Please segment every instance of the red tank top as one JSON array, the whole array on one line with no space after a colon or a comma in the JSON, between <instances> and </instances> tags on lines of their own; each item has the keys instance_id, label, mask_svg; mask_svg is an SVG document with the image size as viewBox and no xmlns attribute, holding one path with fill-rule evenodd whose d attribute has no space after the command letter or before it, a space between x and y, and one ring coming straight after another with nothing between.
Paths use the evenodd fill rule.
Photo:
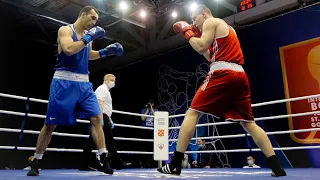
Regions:
<instances>
[{"instance_id":1,"label":"red tank top","mask_svg":"<svg viewBox=\"0 0 320 180\"><path fill-rule=\"evenodd\" d=\"M231 26L228 26L229 32L228 36L223 37L219 37L214 39L213 43L209 49L211 62L208 63L210 64L215 61L222 61L235 63L240 65L244 65L244 60L240 44L235 31Z\"/></svg>"}]
</instances>

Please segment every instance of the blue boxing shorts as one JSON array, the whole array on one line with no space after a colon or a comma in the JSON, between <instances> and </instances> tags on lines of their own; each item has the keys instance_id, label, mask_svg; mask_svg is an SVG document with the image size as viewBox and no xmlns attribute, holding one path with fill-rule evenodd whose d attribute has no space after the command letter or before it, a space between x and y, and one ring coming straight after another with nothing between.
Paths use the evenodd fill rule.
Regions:
<instances>
[{"instance_id":1,"label":"blue boxing shorts","mask_svg":"<svg viewBox=\"0 0 320 180\"><path fill-rule=\"evenodd\" d=\"M92 88L92 83L89 82L88 75L80 74L75 73L67 71L56 71L51 83L50 88L50 93L47 111L47 115L45 120L45 124L51 125L68 126L73 125L77 123L76 119L87 119L91 117L96 116L100 114L100 110L97 98Z\"/></svg>"}]
</instances>

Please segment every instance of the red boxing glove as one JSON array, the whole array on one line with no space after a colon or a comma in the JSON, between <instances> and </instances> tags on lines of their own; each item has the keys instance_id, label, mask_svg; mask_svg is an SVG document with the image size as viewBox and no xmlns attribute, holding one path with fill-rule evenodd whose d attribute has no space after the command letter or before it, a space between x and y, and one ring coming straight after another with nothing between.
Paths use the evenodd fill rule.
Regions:
<instances>
[{"instance_id":1,"label":"red boxing glove","mask_svg":"<svg viewBox=\"0 0 320 180\"><path fill-rule=\"evenodd\" d=\"M193 31L193 27L185 21L178 21L180 22L176 22L173 26L173 29L175 33L179 34L183 34L188 41L191 37L195 37L196 35Z\"/></svg>"}]
</instances>

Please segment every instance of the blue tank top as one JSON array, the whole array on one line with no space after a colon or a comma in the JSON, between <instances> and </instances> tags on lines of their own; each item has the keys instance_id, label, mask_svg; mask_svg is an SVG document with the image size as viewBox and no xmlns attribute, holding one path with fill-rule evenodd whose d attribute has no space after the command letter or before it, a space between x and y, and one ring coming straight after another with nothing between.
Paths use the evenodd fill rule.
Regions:
<instances>
[{"instance_id":1,"label":"blue tank top","mask_svg":"<svg viewBox=\"0 0 320 180\"><path fill-rule=\"evenodd\" d=\"M82 50L75 54L70 56L67 56L62 50L57 56L55 68L55 70L61 70L68 71L76 73L85 74L89 74L88 67L89 56L90 50L90 43L88 43ZM73 32L73 33L72 37L73 41L78 41L76 33L74 27L73 23L72 25L70 25L70 26Z\"/></svg>"}]
</instances>

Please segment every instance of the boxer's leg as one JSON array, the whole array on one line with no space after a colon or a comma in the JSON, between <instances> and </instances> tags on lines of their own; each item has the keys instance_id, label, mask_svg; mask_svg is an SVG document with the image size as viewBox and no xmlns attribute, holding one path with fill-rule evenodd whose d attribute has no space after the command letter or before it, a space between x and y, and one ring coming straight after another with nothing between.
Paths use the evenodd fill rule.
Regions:
<instances>
[{"instance_id":1,"label":"boxer's leg","mask_svg":"<svg viewBox=\"0 0 320 180\"><path fill-rule=\"evenodd\" d=\"M274 151L271 143L265 131L254 122L241 122L241 124L245 130L249 133L258 147L260 148L267 158L268 165L269 165L273 172L272 176L286 176L286 173L281 166L279 161Z\"/></svg>"},{"instance_id":2,"label":"boxer's leg","mask_svg":"<svg viewBox=\"0 0 320 180\"><path fill-rule=\"evenodd\" d=\"M255 123L251 105L250 90L249 82L245 73L240 71L238 74L237 83L235 83L234 90L232 94L231 94L234 100L231 107L230 111L226 113L226 119L234 120L239 121L243 128L249 133L256 144L263 152L267 158L268 163L271 168L276 176L285 176L286 174L282 168L276 156L269 138L264 130L259 126Z\"/></svg>"},{"instance_id":3,"label":"boxer's leg","mask_svg":"<svg viewBox=\"0 0 320 180\"><path fill-rule=\"evenodd\" d=\"M275 155L272 145L269 139L264 130L260 127L254 122L250 122L242 121L241 124L244 129L250 134L256 144L262 151L265 155L267 157L271 157L269 156Z\"/></svg>"},{"instance_id":4,"label":"boxer's leg","mask_svg":"<svg viewBox=\"0 0 320 180\"><path fill-rule=\"evenodd\" d=\"M99 155L107 152L106 149L104 133L102 127L102 125L99 118L103 118L100 109L96 96L92 88L92 84L89 82L80 82L79 84L81 91L81 99L78 100L76 109L75 113L77 117L78 118L82 119L83 118L90 118L91 128L91 132L92 138L99 152Z\"/></svg>"},{"instance_id":5,"label":"boxer's leg","mask_svg":"<svg viewBox=\"0 0 320 180\"><path fill-rule=\"evenodd\" d=\"M225 76L228 76L228 74L223 75L219 74L218 76L214 73L209 75L202 85L200 86L193 99L190 108L187 112L180 129L179 136L175 152L170 163L158 169L159 172L167 174L175 174L179 175L181 172L181 163L184 157L184 153L191 139L194 134L195 128L199 118L205 113L214 115L218 116L224 113L230 100L228 94L229 89L228 86L229 82L225 80Z\"/></svg>"},{"instance_id":6,"label":"boxer's leg","mask_svg":"<svg viewBox=\"0 0 320 180\"><path fill-rule=\"evenodd\" d=\"M30 163L31 170L26 174L29 176L38 176L39 174L40 162L45 151L47 147L51 140L53 130L55 129L56 125L47 125L45 124L41 130L37 140L36 150L34 156L33 160Z\"/></svg>"},{"instance_id":7,"label":"boxer's leg","mask_svg":"<svg viewBox=\"0 0 320 180\"><path fill-rule=\"evenodd\" d=\"M52 134L52 133L56 127L56 125L47 125L45 123L41 130L39 135L37 141L36 149L34 157L36 159L42 159L42 156L51 140Z\"/></svg>"},{"instance_id":8,"label":"boxer's leg","mask_svg":"<svg viewBox=\"0 0 320 180\"><path fill-rule=\"evenodd\" d=\"M94 148L95 150L95 145L93 139L92 140L91 129L89 132L89 138L86 138L84 147L82 155L83 157L83 161L79 169L80 170L89 170L90 158L91 153ZM90 124L89 126L91 126Z\"/></svg>"},{"instance_id":9,"label":"boxer's leg","mask_svg":"<svg viewBox=\"0 0 320 180\"><path fill-rule=\"evenodd\" d=\"M50 93L47 111L47 115L45 120L45 124L44 124L38 137L34 159L31 164L31 169L27 175L30 176L38 176L39 172L38 170L40 165L40 161L45 151L51 140L52 133L57 125L66 126L71 125L77 123L73 112L78 96L73 92L77 89L74 86L74 82L72 81L57 79L53 78L50 87Z\"/></svg>"},{"instance_id":10,"label":"boxer's leg","mask_svg":"<svg viewBox=\"0 0 320 180\"><path fill-rule=\"evenodd\" d=\"M102 153L106 153L107 151L106 152L105 138L102 126L100 122L100 117L98 116L94 116L90 118L91 126L91 133L93 140L95 143L99 153L100 156Z\"/></svg>"},{"instance_id":11,"label":"boxer's leg","mask_svg":"<svg viewBox=\"0 0 320 180\"><path fill-rule=\"evenodd\" d=\"M194 110L190 109L186 112L186 113L185 117L181 126L176 147L176 151L184 153L190 142L194 134L194 133L196 126L197 123L202 114Z\"/></svg>"},{"instance_id":12,"label":"boxer's leg","mask_svg":"<svg viewBox=\"0 0 320 180\"><path fill-rule=\"evenodd\" d=\"M100 109L97 98L92 88L92 84L88 82L82 82L80 85L81 93L82 95L77 104L77 111L76 113L78 118L85 118L90 117L91 127L91 134L99 153L101 162L103 163L103 165L99 170L107 174L113 174L113 170L110 165L109 158L107 158L108 154L107 153L104 133L100 120L101 117L102 119L102 113L100 117Z\"/></svg>"}]
</instances>

